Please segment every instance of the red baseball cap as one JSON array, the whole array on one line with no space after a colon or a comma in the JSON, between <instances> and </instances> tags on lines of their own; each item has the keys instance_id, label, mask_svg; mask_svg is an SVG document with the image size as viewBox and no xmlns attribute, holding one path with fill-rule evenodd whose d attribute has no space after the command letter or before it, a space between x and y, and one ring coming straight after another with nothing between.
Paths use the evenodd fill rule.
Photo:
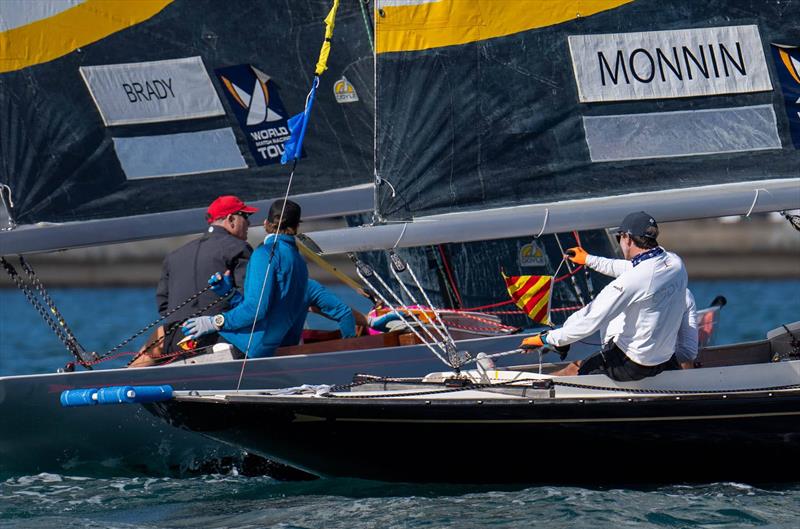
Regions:
<instances>
[{"instance_id":1,"label":"red baseball cap","mask_svg":"<svg viewBox=\"0 0 800 529\"><path fill-rule=\"evenodd\" d=\"M208 207L206 216L208 224L228 215L240 212L249 213L257 212L258 208L246 205L240 198L232 195L225 195L217 198Z\"/></svg>"}]
</instances>

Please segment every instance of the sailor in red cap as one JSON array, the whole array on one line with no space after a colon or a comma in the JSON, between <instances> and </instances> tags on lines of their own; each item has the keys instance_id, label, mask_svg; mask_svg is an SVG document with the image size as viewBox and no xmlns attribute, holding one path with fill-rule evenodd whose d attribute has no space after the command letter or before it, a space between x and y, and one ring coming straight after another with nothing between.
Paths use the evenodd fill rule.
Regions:
<instances>
[{"instance_id":1,"label":"sailor in red cap","mask_svg":"<svg viewBox=\"0 0 800 529\"><path fill-rule=\"evenodd\" d=\"M209 277L219 271L231 270L231 274L226 278L226 282L237 290L243 289L245 272L253 250L247 241L250 214L257 212L257 208L248 205L238 197L231 195L217 197L207 208L206 217L209 227L205 234L168 254L163 262L161 278L156 293L157 309L162 316L172 311L180 304L208 286ZM179 327L174 325L192 316L214 314L229 307L226 300L204 312L200 310L219 299L213 291L206 291L169 316L164 325L164 329L175 327L164 339L164 352L177 351L177 343L184 338ZM197 343L198 346L209 345L218 339L217 335L202 338L210 343ZM151 365L152 361L143 356L134 366Z\"/></svg>"}]
</instances>

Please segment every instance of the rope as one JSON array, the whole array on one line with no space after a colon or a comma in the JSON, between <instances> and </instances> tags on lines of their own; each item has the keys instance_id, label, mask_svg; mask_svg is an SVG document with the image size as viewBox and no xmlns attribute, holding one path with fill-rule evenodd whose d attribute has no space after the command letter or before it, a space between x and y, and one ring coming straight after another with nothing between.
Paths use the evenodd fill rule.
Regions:
<instances>
[{"instance_id":1,"label":"rope","mask_svg":"<svg viewBox=\"0 0 800 529\"><path fill-rule=\"evenodd\" d=\"M344 391L359 386L370 383L397 383L420 382L415 379L398 379L374 377L369 379L365 379L345 385L333 386L330 393L321 395L328 398L359 399L390 398L429 395L498 387L525 387L518 384L519 380L513 380L496 383L473 383L463 386L401 393L362 395L333 395L332 392ZM709 395L765 392L787 390L800 389L800 384L793 384L752 388L720 390L701 389L697 390L656 389L628 388L598 386L560 381L556 378L547 379L553 386L572 387L581 389L638 394L679 395ZM520 353L521 349L483 356L482 359L503 356ZM464 363L470 363L479 359L475 358Z\"/></svg>"},{"instance_id":2,"label":"rope","mask_svg":"<svg viewBox=\"0 0 800 529\"><path fill-rule=\"evenodd\" d=\"M159 318L155 320L115 346L101 356L100 359L113 354L118 350L154 327L182 308L189 303L193 301L212 288L209 285L191 296L173 309ZM205 307L195 312L190 318L200 314L215 306L227 298L220 297ZM177 322L172 326L172 330L178 324L182 322ZM165 330L165 337L167 333Z\"/></svg>"},{"instance_id":3,"label":"rope","mask_svg":"<svg viewBox=\"0 0 800 529\"><path fill-rule=\"evenodd\" d=\"M21 254L19 256L20 264L27 276L28 280L33 286L44 303L50 311L51 317L62 329L68 340L85 362L84 354L87 353L85 349L78 341L67 324L63 316L58 309L54 301L49 295L43 284L36 275L32 267Z\"/></svg>"},{"instance_id":4,"label":"rope","mask_svg":"<svg viewBox=\"0 0 800 529\"><path fill-rule=\"evenodd\" d=\"M54 312L46 310L42 303L37 297L30 287L17 272L15 268L4 257L0 257L0 263L15 284L23 293L25 297L31 305L39 314L47 325L70 353L73 355L80 364L86 366L86 360L82 357L81 352L73 338L72 341L66 330L66 323L61 324L55 320Z\"/></svg>"},{"instance_id":5,"label":"rope","mask_svg":"<svg viewBox=\"0 0 800 529\"><path fill-rule=\"evenodd\" d=\"M641 394L725 394L774 391L790 389L800 389L800 384L791 384L787 385L727 390L722 389L716 390L701 389L703 390L649 389L608 387L559 381L557 378L552 379L554 385L560 386L603 391L632 393Z\"/></svg>"},{"instance_id":6,"label":"rope","mask_svg":"<svg viewBox=\"0 0 800 529\"><path fill-rule=\"evenodd\" d=\"M376 274L372 268L356 258L355 254L348 254L355 264L357 274L361 279L390 310L397 310L393 306L373 284L367 279L367 275L376 277L385 286L385 282ZM446 365L452 368L453 366L439 354L427 340L423 338L417 330L410 324L402 313L402 311L397 311L400 318L413 334L438 358ZM392 293L388 287L384 287Z\"/></svg>"},{"instance_id":7,"label":"rope","mask_svg":"<svg viewBox=\"0 0 800 529\"><path fill-rule=\"evenodd\" d=\"M589 297L592 301L594 298L594 289L589 268L585 266L581 265L578 269L583 268L584 272L584 275L588 291ZM582 245L579 234L577 230L573 230L572 232L578 246L582 248Z\"/></svg>"},{"instance_id":8,"label":"rope","mask_svg":"<svg viewBox=\"0 0 800 529\"><path fill-rule=\"evenodd\" d=\"M497 328L508 330L518 330L516 327L505 325L497 321L486 318L481 317L474 314L464 313L460 311L456 310L441 310L440 312L443 314L448 314L450 313L459 315L461 317L478 321ZM451 326L458 326L452 323L451 322Z\"/></svg>"},{"instance_id":9,"label":"rope","mask_svg":"<svg viewBox=\"0 0 800 529\"><path fill-rule=\"evenodd\" d=\"M15 229L17 225L13 218L12 211L14 205L12 197L11 188L6 184L0 184L0 199L7 214L7 226L0 228L0 231L11 231Z\"/></svg>"},{"instance_id":10,"label":"rope","mask_svg":"<svg viewBox=\"0 0 800 529\"><path fill-rule=\"evenodd\" d=\"M246 350L236 387L236 391L239 391L249 355L261 305L262 305L265 289L271 269L276 247L279 237L286 205L292 184L295 171L298 161L295 157L283 200L278 222L272 243L268 266L263 280L258 302L256 308Z\"/></svg>"},{"instance_id":11,"label":"rope","mask_svg":"<svg viewBox=\"0 0 800 529\"><path fill-rule=\"evenodd\" d=\"M362 17L364 22L365 28L373 55L375 54L375 52L373 40L372 33L368 18L366 5L369 3L369 0L360 0L359 3L361 10Z\"/></svg>"},{"instance_id":12,"label":"rope","mask_svg":"<svg viewBox=\"0 0 800 529\"><path fill-rule=\"evenodd\" d=\"M578 300L582 305L586 304L576 280L575 281L574 274L581 268L579 267L572 271L569 260L565 258L567 269L571 272L565 276L571 279L571 283ZM560 251L563 256L565 253L557 233L554 233L554 236Z\"/></svg>"},{"instance_id":13,"label":"rope","mask_svg":"<svg viewBox=\"0 0 800 529\"><path fill-rule=\"evenodd\" d=\"M439 244L437 247L441 257L450 286L456 298L459 307L463 306L463 302L458 288L455 281L450 267L449 262L444 251L443 245Z\"/></svg>"},{"instance_id":14,"label":"rope","mask_svg":"<svg viewBox=\"0 0 800 529\"><path fill-rule=\"evenodd\" d=\"M438 311L434 308L426 292L418 280L412 269L407 263L400 261L400 257L395 254L389 256L394 264L397 259L397 264L403 266L404 270L408 272L424 299L428 307L432 307L435 319L442 326L440 327L434 322L433 326L440 335L441 339L449 346L449 353L454 354L456 349L455 343L447 328L442 320ZM391 269L395 278L410 298L413 304L419 305L415 298L400 279L393 265Z\"/></svg>"},{"instance_id":15,"label":"rope","mask_svg":"<svg viewBox=\"0 0 800 529\"><path fill-rule=\"evenodd\" d=\"M780 212L786 219L794 229L800 231L800 215L796 215L790 214L785 211Z\"/></svg>"}]
</instances>

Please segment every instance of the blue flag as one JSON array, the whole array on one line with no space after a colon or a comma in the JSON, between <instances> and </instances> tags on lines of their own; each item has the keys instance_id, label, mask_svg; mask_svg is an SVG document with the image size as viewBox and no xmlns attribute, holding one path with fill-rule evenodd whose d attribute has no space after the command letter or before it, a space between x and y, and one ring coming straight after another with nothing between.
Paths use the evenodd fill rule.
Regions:
<instances>
[{"instance_id":1,"label":"blue flag","mask_svg":"<svg viewBox=\"0 0 800 529\"><path fill-rule=\"evenodd\" d=\"M292 160L299 159L302 155L302 145L315 96L316 88L318 83L317 78L315 78L310 92L307 99L306 106L303 112L295 115L288 120L288 125L290 136L283 144L284 152L281 159L282 165Z\"/></svg>"}]
</instances>

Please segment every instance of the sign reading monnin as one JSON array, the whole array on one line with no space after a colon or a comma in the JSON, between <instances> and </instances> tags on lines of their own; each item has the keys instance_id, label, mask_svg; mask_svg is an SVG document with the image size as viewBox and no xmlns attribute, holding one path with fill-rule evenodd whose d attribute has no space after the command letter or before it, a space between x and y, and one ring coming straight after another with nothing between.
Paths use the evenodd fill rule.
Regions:
<instances>
[{"instance_id":1,"label":"sign reading monnin","mask_svg":"<svg viewBox=\"0 0 800 529\"><path fill-rule=\"evenodd\" d=\"M592 102L704 96L773 90L757 25L750 25L616 34L570 36L568 40L581 102Z\"/></svg>"}]
</instances>

